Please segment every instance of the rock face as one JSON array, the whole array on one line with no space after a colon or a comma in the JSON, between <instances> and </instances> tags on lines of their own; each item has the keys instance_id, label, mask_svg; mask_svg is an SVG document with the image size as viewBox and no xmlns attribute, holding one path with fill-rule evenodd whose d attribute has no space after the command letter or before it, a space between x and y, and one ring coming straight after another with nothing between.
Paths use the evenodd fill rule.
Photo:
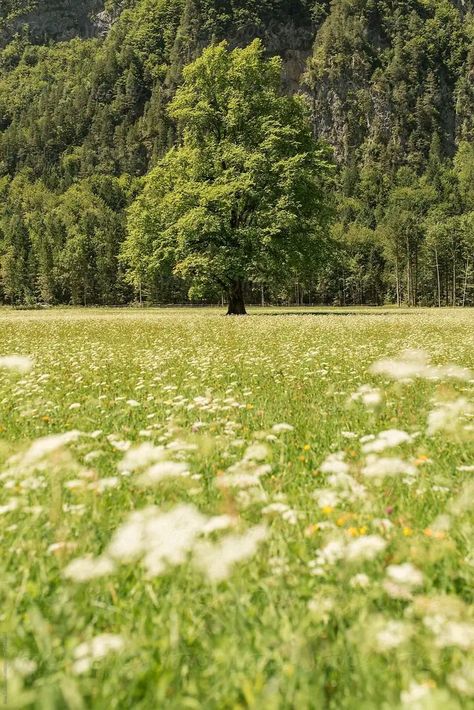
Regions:
<instances>
[{"instance_id":1,"label":"rock face","mask_svg":"<svg viewBox=\"0 0 474 710\"><path fill-rule=\"evenodd\" d=\"M76 37L88 38L97 34L100 30L101 25L95 19L97 15L103 8L103 0L23 0L19 1L7 0L2 0L0 11L0 47L5 44L18 32L27 31L32 41L38 43L67 40Z\"/></svg>"}]
</instances>

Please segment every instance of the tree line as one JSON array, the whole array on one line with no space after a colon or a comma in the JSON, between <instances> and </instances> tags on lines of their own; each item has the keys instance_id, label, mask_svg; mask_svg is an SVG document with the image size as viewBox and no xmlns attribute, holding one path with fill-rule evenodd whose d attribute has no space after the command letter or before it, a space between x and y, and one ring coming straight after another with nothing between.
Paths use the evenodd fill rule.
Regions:
<instances>
[{"instance_id":1,"label":"tree line","mask_svg":"<svg viewBox=\"0 0 474 710\"><path fill-rule=\"evenodd\" d=\"M141 0L107 3L108 16L115 18L104 36L57 41L36 38L28 25L17 24L22 10L11 0L0 24L16 23L0 53L0 300L6 303L126 304L131 302L242 301L243 292L250 301L341 304L474 305L474 27L469 3L365 0L325 2L216 2L212 0ZM202 84L209 71L215 83Z\"/></svg>"}]
</instances>

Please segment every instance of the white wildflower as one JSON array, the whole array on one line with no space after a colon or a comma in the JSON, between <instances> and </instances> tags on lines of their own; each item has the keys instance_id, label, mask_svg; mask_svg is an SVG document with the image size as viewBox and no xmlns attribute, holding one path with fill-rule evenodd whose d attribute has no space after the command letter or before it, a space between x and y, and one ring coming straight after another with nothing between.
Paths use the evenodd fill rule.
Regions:
<instances>
[{"instance_id":1,"label":"white wildflower","mask_svg":"<svg viewBox=\"0 0 474 710\"><path fill-rule=\"evenodd\" d=\"M0 515L8 513L14 511L19 508L19 503L17 498L12 498L9 502L4 505L0 506Z\"/></svg>"},{"instance_id":2,"label":"white wildflower","mask_svg":"<svg viewBox=\"0 0 474 710\"><path fill-rule=\"evenodd\" d=\"M18 657L8 662L8 666L12 668L14 672L23 677L31 676L37 669L37 663L33 660L26 657ZM6 668L7 674L8 672L8 668Z\"/></svg>"},{"instance_id":3,"label":"white wildflower","mask_svg":"<svg viewBox=\"0 0 474 710\"><path fill-rule=\"evenodd\" d=\"M379 374L395 380L405 381L409 381L415 378L420 378L430 380L457 379L469 381L472 377L472 373L467 369L452 365L444 366L434 366L430 364L430 358L429 354L423 351L415 350L405 350L398 359L383 359L373 364L370 370L375 374Z\"/></svg>"},{"instance_id":4,"label":"white wildflower","mask_svg":"<svg viewBox=\"0 0 474 710\"><path fill-rule=\"evenodd\" d=\"M373 479L381 479L385 477L404 475L411 477L417 476L417 470L415 466L397 457L379 457L374 454L371 454L367 457L365 465L362 469L362 473L365 477Z\"/></svg>"},{"instance_id":5,"label":"white wildflower","mask_svg":"<svg viewBox=\"0 0 474 710\"><path fill-rule=\"evenodd\" d=\"M423 585L423 576L421 572L410 563L405 563L401 565L390 565L386 571L386 578L383 583L383 588L390 597L396 599L408 600L412 598L412 590Z\"/></svg>"},{"instance_id":6,"label":"white wildflower","mask_svg":"<svg viewBox=\"0 0 474 710\"><path fill-rule=\"evenodd\" d=\"M345 452L338 452L328 456L318 469L323 473L332 474L348 473L349 469L348 464L344 460L345 456Z\"/></svg>"},{"instance_id":7,"label":"white wildflower","mask_svg":"<svg viewBox=\"0 0 474 710\"><path fill-rule=\"evenodd\" d=\"M291 432L295 429L292 425L285 423L280 423L272 426L272 432L276 434Z\"/></svg>"},{"instance_id":8,"label":"white wildflower","mask_svg":"<svg viewBox=\"0 0 474 710\"><path fill-rule=\"evenodd\" d=\"M312 494L317 503L320 508L333 508L337 506L340 500L339 494L335 491L330 489L318 489Z\"/></svg>"},{"instance_id":9,"label":"white wildflower","mask_svg":"<svg viewBox=\"0 0 474 710\"><path fill-rule=\"evenodd\" d=\"M21 465L24 467L31 467L48 457L72 442L77 441L81 434L79 431L74 430L69 432L43 437L35 440L21 458Z\"/></svg>"},{"instance_id":10,"label":"white wildflower","mask_svg":"<svg viewBox=\"0 0 474 710\"><path fill-rule=\"evenodd\" d=\"M353 588L366 589L370 584L370 579L367 575L363 573L359 573L352 577L349 582L350 586Z\"/></svg>"},{"instance_id":11,"label":"white wildflower","mask_svg":"<svg viewBox=\"0 0 474 710\"><path fill-rule=\"evenodd\" d=\"M448 621L442 625L438 633L436 634L435 645L440 648L453 647L457 647L464 650L468 650L474 647L474 624L466 623L455 621Z\"/></svg>"},{"instance_id":12,"label":"white wildflower","mask_svg":"<svg viewBox=\"0 0 474 710\"><path fill-rule=\"evenodd\" d=\"M441 431L452 433L456 432L460 427L465 416L471 414L473 410L471 403L466 400L463 396L451 402L447 402L439 403L434 410L429 413L427 424L427 432L430 437Z\"/></svg>"},{"instance_id":13,"label":"white wildflower","mask_svg":"<svg viewBox=\"0 0 474 710\"><path fill-rule=\"evenodd\" d=\"M365 535L350 541L347 545L345 556L348 561L371 560L375 559L376 556L386 548L387 544L385 540L379 536L375 535Z\"/></svg>"},{"instance_id":14,"label":"white wildflower","mask_svg":"<svg viewBox=\"0 0 474 710\"><path fill-rule=\"evenodd\" d=\"M382 403L382 394L380 390L364 383L355 393L353 393L350 398L351 401L361 401L364 406L369 410L374 410Z\"/></svg>"},{"instance_id":15,"label":"white wildflower","mask_svg":"<svg viewBox=\"0 0 474 710\"><path fill-rule=\"evenodd\" d=\"M269 454L269 450L267 446L263 444L253 444L246 449L243 459L245 461L262 461L266 459Z\"/></svg>"},{"instance_id":16,"label":"white wildflower","mask_svg":"<svg viewBox=\"0 0 474 710\"><path fill-rule=\"evenodd\" d=\"M138 512L131 513L127 521L115 533L107 549L107 554L113 558L122 562L130 562L140 558L149 575L154 576L164 573L167 567L182 564L185 560L197 537L202 531L209 519L204 516L191 505L182 504L167 512L163 512L153 506Z\"/></svg>"},{"instance_id":17,"label":"white wildflower","mask_svg":"<svg viewBox=\"0 0 474 710\"><path fill-rule=\"evenodd\" d=\"M0 369L4 369L13 371L17 372L21 374L25 374L31 371L34 365L33 361L30 357L15 355L8 356L4 356L0 357Z\"/></svg>"},{"instance_id":18,"label":"white wildflower","mask_svg":"<svg viewBox=\"0 0 474 710\"><path fill-rule=\"evenodd\" d=\"M456 672L451 674L447 679L450 686L459 693L468 697L474 697L474 662L467 662Z\"/></svg>"},{"instance_id":19,"label":"white wildflower","mask_svg":"<svg viewBox=\"0 0 474 710\"><path fill-rule=\"evenodd\" d=\"M128 451L131 446L131 442L127 440L122 440L118 439L115 435L107 435L107 439L113 448L119 451L124 452Z\"/></svg>"},{"instance_id":20,"label":"white wildflower","mask_svg":"<svg viewBox=\"0 0 474 710\"><path fill-rule=\"evenodd\" d=\"M279 515L287 522L292 525L297 524L298 518L298 513L285 504L276 502L269 505L262 509L262 514L271 516L272 515Z\"/></svg>"},{"instance_id":21,"label":"white wildflower","mask_svg":"<svg viewBox=\"0 0 474 710\"><path fill-rule=\"evenodd\" d=\"M94 490L100 493L104 492L106 490L111 489L117 487L120 483L120 479L115 476L110 476L112 477L101 478L89 484L88 488L91 490Z\"/></svg>"},{"instance_id":22,"label":"white wildflower","mask_svg":"<svg viewBox=\"0 0 474 710\"><path fill-rule=\"evenodd\" d=\"M421 707L425 707L428 708L429 706L425 704L431 695L432 689L429 684L425 683L420 684L412 681L408 689L402 692L400 699L403 707L408 708L411 710L415 710L421 702Z\"/></svg>"},{"instance_id":23,"label":"white wildflower","mask_svg":"<svg viewBox=\"0 0 474 710\"><path fill-rule=\"evenodd\" d=\"M126 453L124 457L118 466L119 471L124 472L132 472L143 469L165 459L167 455L164 446L155 446L149 442L146 442L137 447L130 448Z\"/></svg>"},{"instance_id":24,"label":"white wildflower","mask_svg":"<svg viewBox=\"0 0 474 710\"><path fill-rule=\"evenodd\" d=\"M396 583L415 588L423 585L423 574L414 566L410 563L404 563L400 565L391 565L387 567L386 574L389 579Z\"/></svg>"},{"instance_id":25,"label":"white wildflower","mask_svg":"<svg viewBox=\"0 0 474 710\"><path fill-rule=\"evenodd\" d=\"M214 532L224 530L230 528L236 524L236 518L226 514L212 517L202 526L202 534L210 534Z\"/></svg>"},{"instance_id":26,"label":"white wildflower","mask_svg":"<svg viewBox=\"0 0 474 710\"><path fill-rule=\"evenodd\" d=\"M47 548L47 552L51 554L55 554L64 551L71 551L77 548L77 544L73 542L62 541L62 542L53 543Z\"/></svg>"},{"instance_id":27,"label":"white wildflower","mask_svg":"<svg viewBox=\"0 0 474 710\"><path fill-rule=\"evenodd\" d=\"M346 547L342 540L332 540L319 550L316 556L315 563L316 567L327 566L332 566L345 557Z\"/></svg>"},{"instance_id":28,"label":"white wildflower","mask_svg":"<svg viewBox=\"0 0 474 710\"><path fill-rule=\"evenodd\" d=\"M106 556L95 558L91 556L86 556L74 560L68 564L63 573L65 577L73 581L82 583L108 575L113 572L115 567L113 562Z\"/></svg>"},{"instance_id":29,"label":"white wildflower","mask_svg":"<svg viewBox=\"0 0 474 710\"><path fill-rule=\"evenodd\" d=\"M76 647L73 654L75 660L73 666L73 673L80 674L87 672L93 665L95 661L102 659L111 653L115 653L121 651L125 644L122 637L114 634L102 634L95 637L90 641L85 642Z\"/></svg>"},{"instance_id":30,"label":"white wildflower","mask_svg":"<svg viewBox=\"0 0 474 710\"><path fill-rule=\"evenodd\" d=\"M392 430L383 431L378 434L374 440L373 440L362 445L362 450L365 454L372 453L379 453L389 448L393 448L406 443L410 443L414 440L407 432L395 429L390 429Z\"/></svg>"},{"instance_id":31,"label":"white wildflower","mask_svg":"<svg viewBox=\"0 0 474 710\"><path fill-rule=\"evenodd\" d=\"M404 622L395 620L390 620L387 624L378 631L376 635L377 646L380 651L387 651L396 648L406 642L411 637L412 633L411 627Z\"/></svg>"},{"instance_id":32,"label":"white wildflower","mask_svg":"<svg viewBox=\"0 0 474 710\"><path fill-rule=\"evenodd\" d=\"M173 461L163 461L153 465L143 474L139 477L138 482L143 485L152 485L157 484L167 479L178 478L186 478L190 476L190 472L187 464Z\"/></svg>"},{"instance_id":33,"label":"white wildflower","mask_svg":"<svg viewBox=\"0 0 474 710\"><path fill-rule=\"evenodd\" d=\"M260 543L266 539L267 533L265 526L257 526L250 529L241 535L230 535L215 544L204 542L200 543L196 548L194 556L194 562L211 581L218 582L228 577L231 573L233 565L254 556Z\"/></svg>"}]
</instances>

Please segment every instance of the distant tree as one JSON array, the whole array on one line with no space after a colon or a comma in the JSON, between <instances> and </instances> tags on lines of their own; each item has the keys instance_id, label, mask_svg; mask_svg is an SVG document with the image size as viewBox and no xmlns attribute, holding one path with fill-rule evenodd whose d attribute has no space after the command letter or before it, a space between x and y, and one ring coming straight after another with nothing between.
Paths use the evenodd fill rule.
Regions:
<instances>
[{"instance_id":1,"label":"distant tree","mask_svg":"<svg viewBox=\"0 0 474 710\"><path fill-rule=\"evenodd\" d=\"M230 51L225 43L209 47L201 57L184 69L184 80L168 110L176 121L181 141L178 147L171 150L146 178L143 191L129 212L128 243L124 250L136 279L142 278L143 262L133 258L133 243L144 243L155 268L171 261L175 273L189 280L192 294L202 294L208 289L218 289L228 294L229 314L245 314L244 283L247 279L268 281L298 264L302 266L317 258L330 215L328 187L332 170L327 151L314 140L305 104L301 98L283 96L281 90L281 62L279 58L266 59L262 44L257 40L246 48Z\"/></svg>"}]
</instances>

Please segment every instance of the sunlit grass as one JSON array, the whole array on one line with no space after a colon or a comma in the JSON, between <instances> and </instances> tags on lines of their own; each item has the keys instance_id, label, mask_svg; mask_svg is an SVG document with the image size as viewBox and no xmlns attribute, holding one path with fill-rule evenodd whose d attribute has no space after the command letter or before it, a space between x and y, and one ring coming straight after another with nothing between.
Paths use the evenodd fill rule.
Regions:
<instances>
[{"instance_id":1,"label":"sunlit grass","mask_svg":"<svg viewBox=\"0 0 474 710\"><path fill-rule=\"evenodd\" d=\"M434 366L454 365L474 370L474 316L470 311L316 310L253 309L250 318L227 319L220 310L102 310L0 311L0 355L30 356L35 364L29 373L0 369L0 529L3 563L0 613L8 671L7 699L11 707L367 708L398 707L453 708L468 706L474 692L472 597L472 480L474 460L473 376L454 378L441 369L437 381L419 377L408 384L370 372L373 362L395 357L408 348L428 352ZM152 574L143 549L132 562L112 552L111 541L132 513L154 505L156 517L183 505L224 527L204 536L200 528L181 561ZM169 463L150 474L148 465L133 464L135 446L165 447L166 459L182 466L183 477L167 478ZM70 442L28 464L28 445L41 437L74 431ZM223 573L219 566L226 554L219 545L233 535L239 551L255 530L255 547ZM99 575L99 560L109 560L113 570L81 583L71 565L87 556ZM378 449L366 437L393 429L408 433L406 441ZM440 428L429 435L429 412L461 401L452 422L443 413ZM401 470L395 475L382 475L384 458L397 458ZM256 476L256 485L244 487L235 477ZM161 543L150 537L143 542L148 551ZM375 457L375 478L367 474L371 455Z\"/></svg>"}]
</instances>

